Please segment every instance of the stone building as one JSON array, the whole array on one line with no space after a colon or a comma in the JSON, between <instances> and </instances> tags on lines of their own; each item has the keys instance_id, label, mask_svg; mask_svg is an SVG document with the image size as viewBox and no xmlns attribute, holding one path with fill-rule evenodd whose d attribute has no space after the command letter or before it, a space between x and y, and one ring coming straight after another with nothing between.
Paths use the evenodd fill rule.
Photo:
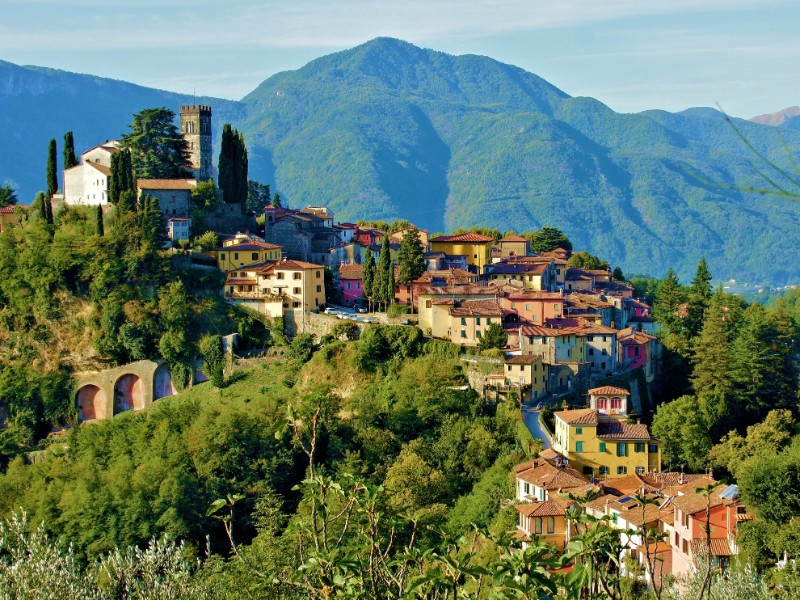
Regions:
<instances>
[{"instance_id":1,"label":"stone building","mask_svg":"<svg viewBox=\"0 0 800 600\"><path fill-rule=\"evenodd\" d=\"M212 111L210 106L198 105L180 106L180 129L187 143L190 156L190 163L189 167L197 180L205 181L213 177L213 171L212 158L213 154L212 143Z\"/></svg>"}]
</instances>

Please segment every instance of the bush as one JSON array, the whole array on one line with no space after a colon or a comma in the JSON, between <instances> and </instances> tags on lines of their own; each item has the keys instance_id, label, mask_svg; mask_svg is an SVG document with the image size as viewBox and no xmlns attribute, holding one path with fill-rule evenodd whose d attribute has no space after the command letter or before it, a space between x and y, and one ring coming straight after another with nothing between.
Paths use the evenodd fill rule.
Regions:
<instances>
[{"instance_id":1,"label":"bush","mask_svg":"<svg viewBox=\"0 0 800 600\"><path fill-rule=\"evenodd\" d=\"M331 334L335 339L340 339L344 337L348 340L352 341L358 339L360 331L356 323L348 320L344 320L337 323L332 329Z\"/></svg>"},{"instance_id":2,"label":"bush","mask_svg":"<svg viewBox=\"0 0 800 600\"><path fill-rule=\"evenodd\" d=\"M408 305L398 304L392 304L387 309L386 313L389 318L396 318L406 314L410 314L410 308Z\"/></svg>"}]
</instances>

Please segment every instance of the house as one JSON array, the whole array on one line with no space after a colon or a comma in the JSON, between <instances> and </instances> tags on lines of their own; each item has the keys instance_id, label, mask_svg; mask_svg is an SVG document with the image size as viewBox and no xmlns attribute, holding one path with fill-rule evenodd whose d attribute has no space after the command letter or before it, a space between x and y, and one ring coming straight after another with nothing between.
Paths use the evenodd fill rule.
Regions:
<instances>
[{"instance_id":1,"label":"house","mask_svg":"<svg viewBox=\"0 0 800 600\"><path fill-rule=\"evenodd\" d=\"M63 171L64 201L66 205L95 205L108 203L107 191L110 174L111 156L119 150L119 142L114 139L92 148L81 154L81 163Z\"/></svg>"},{"instance_id":2,"label":"house","mask_svg":"<svg viewBox=\"0 0 800 600\"><path fill-rule=\"evenodd\" d=\"M184 217L171 217L167 219L167 238L172 241L175 242L179 240L190 240L191 219Z\"/></svg>"},{"instance_id":3,"label":"house","mask_svg":"<svg viewBox=\"0 0 800 600\"><path fill-rule=\"evenodd\" d=\"M617 356L617 330L581 319L578 328L578 335L585 338L585 361L591 363L592 374L599 375L604 375L615 371L617 366L616 360Z\"/></svg>"},{"instance_id":4,"label":"house","mask_svg":"<svg viewBox=\"0 0 800 600\"><path fill-rule=\"evenodd\" d=\"M543 263L539 262L517 261L507 260L487 266L485 272L489 285L515 285L524 290L555 292L556 288L556 270L553 260Z\"/></svg>"},{"instance_id":5,"label":"house","mask_svg":"<svg viewBox=\"0 0 800 600\"><path fill-rule=\"evenodd\" d=\"M137 193L137 198L141 199L145 195L158 200L160 210L167 219L172 216L187 217L191 203L191 193L197 185L197 181L193 179L138 179L136 183Z\"/></svg>"},{"instance_id":6,"label":"house","mask_svg":"<svg viewBox=\"0 0 800 600\"><path fill-rule=\"evenodd\" d=\"M636 330L633 326L617 331L617 361L620 368L627 370L643 368L648 382L653 380L662 348L660 341L656 337Z\"/></svg>"},{"instance_id":7,"label":"house","mask_svg":"<svg viewBox=\"0 0 800 600\"><path fill-rule=\"evenodd\" d=\"M498 241L497 245L500 251L499 255L501 259L518 256L527 256L529 251L529 240L521 236L515 234L511 234L504 237Z\"/></svg>"},{"instance_id":8,"label":"house","mask_svg":"<svg viewBox=\"0 0 800 600\"><path fill-rule=\"evenodd\" d=\"M450 318L449 307L454 306L456 302L467 300L497 300L496 290L484 286L470 285L459 285L457 286L431 286L419 288L417 298L417 302L419 318L418 324L421 329L434 337L449 339Z\"/></svg>"},{"instance_id":9,"label":"house","mask_svg":"<svg viewBox=\"0 0 800 600\"><path fill-rule=\"evenodd\" d=\"M547 364L551 364L571 362L585 362L586 350L584 337L578 335L577 329L573 327L559 328L553 328L541 325L522 325L517 329L519 349L523 353L541 354Z\"/></svg>"},{"instance_id":10,"label":"house","mask_svg":"<svg viewBox=\"0 0 800 600\"><path fill-rule=\"evenodd\" d=\"M333 215L326 207L307 207L300 210L296 210L280 207L275 207L270 204L265 207L265 240L270 243L280 245L288 259L328 266L332 265L331 249L336 248L341 244L338 232L333 226Z\"/></svg>"},{"instance_id":11,"label":"house","mask_svg":"<svg viewBox=\"0 0 800 600\"><path fill-rule=\"evenodd\" d=\"M259 240L240 241L237 237L223 242L223 246L216 249L217 266L224 271L239 269L244 266L281 260L282 247Z\"/></svg>"},{"instance_id":12,"label":"house","mask_svg":"<svg viewBox=\"0 0 800 600\"><path fill-rule=\"evenodd\" d=\"M592 318L597 321L603 326L610 327L615 323L615 309L613 304L607 301L604 295L594 292L570 292L565 299L565 315L571 317Z\"/></svg>"},{"instance_id":13,"label":"house","mask_svg":"<svg viewBox=\"0 0 800 600\"><path fill-rule=\"evenodd\" d=\"M405 304L413 304L415 308L418 306L418 300L420 291L428 287L441 287L467 285L477 285L478 279L477 275L468 271L454 268L455 269L435 270L430 270L426 271L417 279L406 284L397 286L395 297L397 302Z\"/></svg>"},{"instance_id":14,"label":"house","mask_svg":"<svg viewBox=\"0 0 800 600\"><path fill-rule=\"evenodd\" d=\"M570 525L566 518L566 511L577 506L577 502L568 498L568 494L575 496L585 496L591 492L596 492L599 488L589 482L577 471L571 468L559 457L551 460L543 457L548 455L546 450L536 459L514 466L515 488L515 500L524 503L515 505L519 517L517 537L521 539L523 548L535 537L556 545L562 551L570 538L571 531Z\"/></svg>"},{"instance_id":15,"label":"house","mask_svg":"<svg viewBox=\"0 0 800 600\"><path fill-rule=\"evenodd\" d=\"M339 269L339 286L342 304L346 306L353 306L357 300L363 296L363 266L359 264L342 264Z\"/></svg>"},{"instance_id":16,"label":"house","mask_svg":"<svg viewBox=\"0 0 800 600\"><path fill-rule=\"evenodd\" d=\"M543 361L541 355L529 354L507 356L504 362L504 386L506 390L515 389L520 391L519 400L524 402L538 399L547 393L548 367Z\"/></svg>"},{"instance_id":17,"label":"house","mask_svg":"<svg viewBox=\"0 0 800 600\"><path fill-rule=\"evenodd\" d=\"M21 220L21 216L14 205L9 205L11 206L0 207L0 235L4 230L4 228L19 224Z\"/></svg>"},{"instance_id":18,"label":"house","mask_svg":"<svg viewBox=\"0 0 800 600\"><path fill-rule=\"evenodd\" d=\"M465 255L470 270L482 275L485 267L491 263L491 248L494 242L493 238L470 232L457 235L447 235L439 236L430 239L430 248L432 252L441 252L448 255Z\"/></svg>"},{"instance_id":19,"label":"house","mask_svg":"<svg viewBox=\"0 0 800 600\"><path fill-rule=\"evenodd\" d=\"M384 236L383 232L375 228L358 226L354 234L354 240L358 243L364 246L369 246L380 245Z\"/></svg>"},{"instance_id":20,"label":"house","mask_svg":"<svg viewBox=\"0 0 800 600\"><path fill-rule=\"evenodd\" d=\"M553 450L559 453L573 464L580 467L585 475L596 477L619 477L632 473L641 475L650 471L660 471L661 458L660 441L651 435L646 425L628 423L628 398L630 394L627 390L610 386L589 389L590 408L557 411L555 415L555 428L553 440Z\"/></svg>"},{"instance_id":21,"label":"house","mask_svg":"<svg viewBox=\"0 0 800 600\"><path fill-rule=\"evenodd\" d=\"M520 320L535 324L544 324L547 319L559 317L563 315L564 299L560 292L532 291L520 290L512 286L504 286L501 290L499 300L504 310L518 315Z\"/></svg>"},{"instance_id":22,"label":"house","mask_svg":"<svg viewBox=\"0 0 800 600\"><path fill-rule=\"evenodd\" d=\"M453 269L468 270L467 256L463 255L448 255L443 252L426 252L424 255L427 270L444 270Z\"/></svg>"},{"instance_id":23,"label":"house","mask_svg":"<svg viewBox=\"0 0 800 600\"><path fill-rule=\"evenodd\" d=\"M738 486L720 484L707 494L696 492L696 485L672 498L673 522L671 539L672 555L672 575L676 577L689 575L699 567L698 563L710 554L713 569L721 569L730 563L730 558L738 553L736 542L739 524L752 518L738 498ZM710 533L705 532L708 523Z\"/></svg>"},{"instance_id":24,"label":"house","mask_svg":"<svg viewBox=\"0 0 800 600\"><path fill-rule=\"evenodd\" d=\"M453 343L464 346L477 346L480 342L482 337L492 324L502 325L503 311L496 299L488 300L471 299L453 303L448 307L449 321L446 337Z\"/></svg>"},{"instance_id":25,"label":"house","mask_svg":"<svg viewBox=\"0 0 800 600\"><path fill-rule=\"evenodd\" d=\"M229 271L225 285L225 295L231 302L241 304L271 317L282 316L289 310L298 310L302 311L313 310L326 303L324 280L324 266L286 259L278 261L248 265Z\"/></svg>"}]
</instances>

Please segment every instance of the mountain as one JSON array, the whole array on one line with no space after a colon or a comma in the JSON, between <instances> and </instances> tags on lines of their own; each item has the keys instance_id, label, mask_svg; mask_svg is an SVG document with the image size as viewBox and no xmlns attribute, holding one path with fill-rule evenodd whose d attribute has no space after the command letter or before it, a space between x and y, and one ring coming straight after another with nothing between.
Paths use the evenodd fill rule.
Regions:
<instances>
[{"instance_id":1,"label":"mountain","mask_svg":"<svg viewBox=\"0 0 800 600\"><path fill-rule=\"evenodd\" d=\"M0 60L0 141L0 184L7 180L17 186L20 202L30 203L36 192L45 188L47 145L50 138L55 138L58 146L58 160L61 165L64 134L70 130L74 131L76 154L82 152L109 139L118 138L125 133L134 113L147 107L166 106L177 113L181 104L201 103L211 105L218 118L231 121L244 113L243 107L235 102L204 97L195 99L191 96L153 89L115 80L39 67L19 66Z\"/></svg>"},{"instance_id":2,"label":"mountain","mask_svg":"<svg viewBox=\"0 0 800 600\"><path fill-rule=\"evenodd\" d=\"M761 115L753 117L749 120L753 122L766 125L779 126L796 117L800 116L800 106L792 106L776 112Z\"/></svg>"},{"instance_id":3,"label":"mountain","mask_svg":"<svg viewBox=\"0 0 800 600\"><path fill-rule=\"evenodd\" d=\"M326 203L340 220L406 218L434 232L479 225L520 232L548 225L563 229L578 249L587 249L629 272L661 276L673 265L683 281L690 279L700 258L705 255L715 278L781 285L800 281L800 269L790 250L800 246L800 206L771 196L740 192L737 188L770 186L757 175L751 163L759 162L719 111L702 107L675 114L657 110L634 114L618 114L593 98L571 97L536 75L482 56L455 56L380 37L355 48L316 59L300 69L271 76L238 103L202 99L214 107L216 130L227 120L244 132L250 153L250 176L271 184L291 206ZM0 173L43 180L47 138L76 129L78 151L122 132L136 109L163 104L176 109L187 97L96 78L24 67L26 82L9 95L0 67L0 102L5 107L9 97L26 96L0 117L0 139L16 139L0 156ZM757 150L785 165L785 143L793 152L800 148L800 132L735 119L736 127ZM39 86L51 85L47 99L74 119L33 103ZM32 130L27 122L33 114L47 114ZM102 105L113 98L114 109Z\"/></svg>"}]
</instances>

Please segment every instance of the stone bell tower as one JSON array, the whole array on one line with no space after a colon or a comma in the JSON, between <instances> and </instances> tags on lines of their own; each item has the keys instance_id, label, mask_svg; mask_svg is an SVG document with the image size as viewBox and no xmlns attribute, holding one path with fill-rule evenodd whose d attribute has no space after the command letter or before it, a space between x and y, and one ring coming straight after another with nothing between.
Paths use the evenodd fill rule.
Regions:
<instances>
[{"instance_id":1,"label":"stone bell tower","mask_svg":"<svg viewBox=\"0 0 800 600\"><path fill-rule=\"evenodd\" d=\"M212 178L212 111L210 106L198 105L180 106L180 121L181 131L187 142L190 158L190 165L198 181L204 181Z\"/></svg>"}]
</instances>

